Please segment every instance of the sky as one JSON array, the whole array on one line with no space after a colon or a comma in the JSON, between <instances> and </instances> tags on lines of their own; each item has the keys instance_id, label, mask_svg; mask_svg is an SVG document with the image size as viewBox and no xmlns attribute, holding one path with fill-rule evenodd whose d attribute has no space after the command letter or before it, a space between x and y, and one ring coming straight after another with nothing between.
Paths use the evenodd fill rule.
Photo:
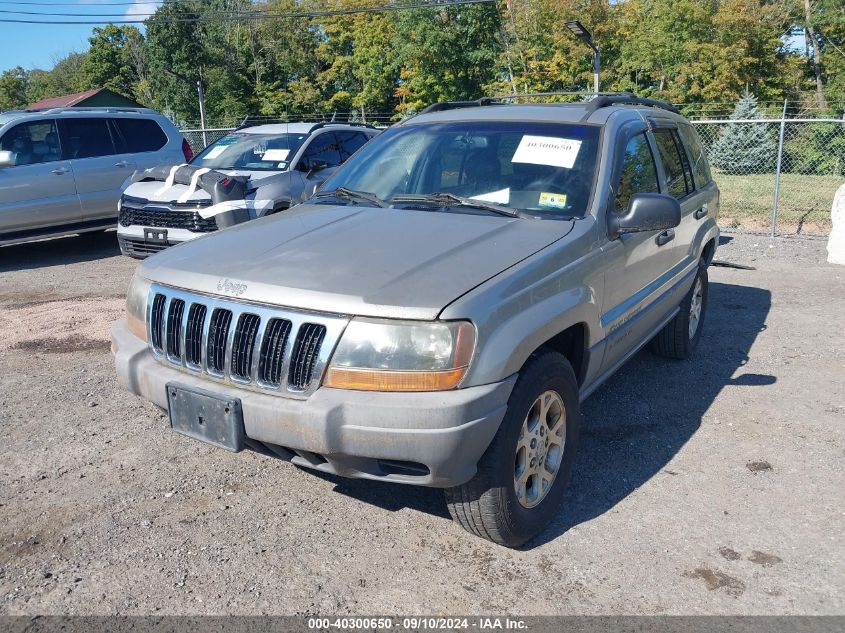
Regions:
<instances>
[{"instance_id":1,"label":"sky","mask_svg":"<svg viewBox=\"0 0 845 633\"><path fill-rule=\"evenodd\" d=\"M95 25L64 25L0 23L0 72L18 66L28 69L40 68L46 70L51 69L55 62L71 52L87 51L89 37ZM98 20L103 26L111 20L136 19L154 11L159 3L140 0L20 0L29 4L16 4L9 0L0 0L0 19L62 20L67 21ZM15 14L10 11L22 11L42 13L107 14L115 17L84 17L60 16L50 17ZM46 6L47 2L62 3L61 6ZM143 24L136 25L143 30Z\"/></svg>"}]
</instances>

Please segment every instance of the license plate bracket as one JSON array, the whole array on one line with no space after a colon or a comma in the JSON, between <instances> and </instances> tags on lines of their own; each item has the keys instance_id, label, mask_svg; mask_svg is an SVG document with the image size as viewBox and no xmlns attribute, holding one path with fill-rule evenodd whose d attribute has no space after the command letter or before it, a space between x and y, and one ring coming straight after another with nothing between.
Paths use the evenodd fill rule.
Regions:
<instances>
[{"instance_id":1,"label":"license plate bracket","mask_svg":"<svg viewBox=\"0 0 845 633\"><path fill-rule=\"evenodd\" d=\"M144 227L144 240L147 242L151 242L157 244L166 244L167 242L168 230L159 228L148 228Z\"/></svg>"},{"instance_id":2,"label":"license plate bracket","mask_svg":"<svg viewBox=\"0 0 845 633\"><path fill-rule=\"evenodd\" d=\"M241 401L237 398L228 398L203 390L175 383L166 384L169 416L172 430L183 435L235 452L243 451L245 434Z\"/></svg>"}]
</instances>

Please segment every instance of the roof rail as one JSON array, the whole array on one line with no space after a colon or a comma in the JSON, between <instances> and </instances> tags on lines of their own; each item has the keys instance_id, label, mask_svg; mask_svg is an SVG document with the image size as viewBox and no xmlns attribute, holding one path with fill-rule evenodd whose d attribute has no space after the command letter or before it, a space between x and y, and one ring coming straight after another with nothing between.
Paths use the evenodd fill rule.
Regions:
<instances>
[{"instance_id":1,"label":"roof rail","mask_svg":"<svg viewBox=\"0 0 845 633\"><path fill-rule=\"evenodd\" d=\"M592 113L601 108L619 104L624 105L640 105L653 107L663 109L676 114L680 114L679 109L670 103L666 101L655 99L639 97L630 92L617 95L599 95L594 99L585 103L586 112L583 118L585 121Z\"/></svg>"},{"instance_id":2,"label":"roof rail","mask_svg":"<svg viewBox=\"0 0 845 633\"><path fill-rule=\"evenodd\" d=\"M309 133L326 126L334 125L339 126L344 125L358 127L363 127L373 129L379 129L372 125L358 122L332 121L309 122L305 121L293 121L281 119L268 119L257 121L249 121L247 116L235 130L236 131L246 128L254 127L262 125L285 124L304 123L312 123Z\"/></svg>"},{"instance_id":3,"label":"roof rail","mask_svg":"<svg viewBox=\"0 0 845 633\"><path fill-rule=\"evenodd\" d=\"M668 102L662 100L639 97L631 92L553 91L555 92L547 92L527 93L484 97L475 101L463 101L443 102L432 104L418 113L421 114L461 108L496 105L506 105L502 101L521 98L530 98L556 96L593 96L591 100L569 103L557 103L553 105L566 106L580 106L586 109L585 119L598 109L618 104L631 105L640 105L660 108L680 115L679 110Z\"/></svg>"},{"instance_id":4,"label":"roof rail","mask_svg":"<svg viewBox=\"0 0 845 633\"><path fill-rule=\"evenodd\" d=\"M336 126L340 126L344 125L356 127L362 127L372 129L377 129L373 125L365 123L358 122L332 121L323 122L317 123L311 128L311 132L321 128L334 125Z\"/></svg>"},{"instance_id":5,"label":"roof rail","mask_svg":"<svg viewBox=\"0 0 845 633\"><path fill-rule=\"evenodd\" d=\"M430 105L419 112L421 114L470 107L474 107L494 105L501 105L496 99L495 97L484 97L474 101L462 101L440 102Z\"/></svg>"},{"instance_id":6,"label":"roof rail","mask_svg":"<svg viewBox=\"0 0 845 633\"><path fill-rule=\"evenodd\" d=\"M36 112L44 114L57 114L67 112L81 112L128 113L148 114L155 111L149 108L143 107L98 106L79 107L73 106L62 106L58 107L53 107L30 109L24 110L27 112Z\"/></svg>"},{"instance_id":7,"label":"roof rail","mask_svg":"<svg viewBox=\"0 0 845 633\"><path fill-rule=\"evenodd\" d=\"M501 100L523 98L532 98L556 96L615 96L619 95L630 96L634 95L629 92L605 92L583 91L551 91L547 92L521 93L497 95L492 99Z\"/></svg>"}]
</instances>

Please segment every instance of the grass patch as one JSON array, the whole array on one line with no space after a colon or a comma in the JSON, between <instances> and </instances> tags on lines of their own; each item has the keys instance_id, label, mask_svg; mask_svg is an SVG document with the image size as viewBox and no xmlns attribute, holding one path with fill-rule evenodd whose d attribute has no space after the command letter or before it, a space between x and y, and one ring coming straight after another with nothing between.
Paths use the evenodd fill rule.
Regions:
<instances>
[{"instance_id":1,"label":"grass patch","mask_svg":"<svg viewBox=\"0 0 845 633\"><path fill-rule=\"evenodd\" d=\"M831 226L830 212L835 191L845 182L845 176L820 176L793 174L782 174L777 224L779 233L829 233ZM721 191L720 226L732 228L760 229L769 228L774 198L775 174L731 175L714 172L714 178Z\"/></svg>"}]
</instances>

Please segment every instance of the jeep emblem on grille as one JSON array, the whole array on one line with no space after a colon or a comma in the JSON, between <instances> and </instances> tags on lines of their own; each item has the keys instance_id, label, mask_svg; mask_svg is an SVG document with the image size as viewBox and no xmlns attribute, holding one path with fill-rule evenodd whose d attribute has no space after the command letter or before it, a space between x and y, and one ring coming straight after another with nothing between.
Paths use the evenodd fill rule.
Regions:
<instances>
[{"instance_id":1,"label":"jeep emblem on grille","mask_svg":"<svg viewBox=\"0 0 845 633\"><path fill-rule=\"evenodd\" d=\"M239 296L243 294L247 289L247 284L234 282L226 278L220 280L217 285L217 290L223 292Z\"/></svg>"}]
</instances>

